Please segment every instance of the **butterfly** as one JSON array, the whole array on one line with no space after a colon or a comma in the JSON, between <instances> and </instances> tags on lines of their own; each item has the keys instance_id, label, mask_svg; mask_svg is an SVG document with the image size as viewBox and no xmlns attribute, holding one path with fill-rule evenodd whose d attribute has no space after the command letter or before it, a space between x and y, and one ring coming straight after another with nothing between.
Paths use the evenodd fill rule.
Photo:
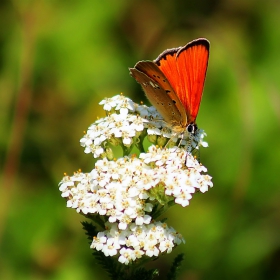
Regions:
<instances>
[{"instance_id":1,"label":"butterfly","mask_svg":"<svg viewBox=\"0 0 280 280\"><path fill-rule=\"evenodd\" d=\"M171 127L172 131L178 134L183 134L186 129L193 136L197 130L196 120L202 96L208 63L210 43L206 38L200 38L190 42L182 47L168 49L163 52L153 61L139 61L134 67L129 69L131 75L142 87L149 101L157 110L162 116L165 122Z\"/></svg>"}]
</instances>

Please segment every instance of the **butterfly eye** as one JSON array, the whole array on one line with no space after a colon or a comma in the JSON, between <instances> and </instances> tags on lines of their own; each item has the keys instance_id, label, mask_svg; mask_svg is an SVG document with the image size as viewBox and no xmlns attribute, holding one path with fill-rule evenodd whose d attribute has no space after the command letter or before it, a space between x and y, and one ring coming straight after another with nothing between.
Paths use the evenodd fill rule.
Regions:
<instances>
[{"instance_id":1,"label":"butterfly eye","mask_svg":"<svg viewBox=\"0 0 280 280\"><path fill-rule=\"evenodd\" d=\"M196 124L192 123L187 126L187 131L192 134L196 134L195 133L197 130L198 129Z\"/></svg>"}]
</instances>

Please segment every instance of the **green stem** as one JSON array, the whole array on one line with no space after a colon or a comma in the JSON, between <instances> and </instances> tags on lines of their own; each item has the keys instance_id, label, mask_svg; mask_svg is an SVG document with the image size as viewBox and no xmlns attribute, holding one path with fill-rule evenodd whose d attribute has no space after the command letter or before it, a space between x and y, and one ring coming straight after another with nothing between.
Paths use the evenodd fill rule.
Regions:
<instances>
[{"instance_id":1,"label":"green stem","mask_svg":"<svg viewBox=\"0 0 280 280\"><path fill-rule=\"evenodd\" d=\"M138 143L136 143L136 147L139 149L140 153L144 153L145 152L144 148L143 143L144 140L147 135L147 130L145 129L140 135L138 139Z\"/></svg>"},{"instance_id":2,"label":"green stem","mask_svg":"<svg viewBox=\"0 0 280 280\"><path fill-rule=\"evenodd\" d=\"M126 147L126 146L122 144L121 147L122 145L123 152L123 156L128 156L130 153L133 147L133 143L130 147Z\"/></svg>"},{"instance_id":3,"label":"green stem","mask_svg":"<svg viewBox=\"0 0 280 280\"><path fill-rule=\"evenodd\" d=\"M163 213L167 211L167 209L168 209L175 204L174 200L169 201L167 204L166 204L158 209L152 216L153 216L153 219L155 219L162 215Z\"/></svg>"},{"instance_id":4,"label":"green stem","mask_svg":"<svg viewBox=\"0 0 280 280\"><path fill-rule=\"evenodd\" d=\"M145 151L143 145L143 141L141 140L140 139L139 143L136 144L136 147L139 149L140 153L144 153Z\"/></svg>"}]
</instances>

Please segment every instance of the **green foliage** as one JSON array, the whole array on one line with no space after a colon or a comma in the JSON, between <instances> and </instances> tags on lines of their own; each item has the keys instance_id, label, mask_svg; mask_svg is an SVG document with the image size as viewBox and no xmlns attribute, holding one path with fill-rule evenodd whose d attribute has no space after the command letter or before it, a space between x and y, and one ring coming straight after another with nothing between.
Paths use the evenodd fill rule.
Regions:
<instances>
[{"instance_id":1,"label":"green foliage","mask_svg":"<svg viewBox=\"0 0 280 280\"><path fill-rule=\"evenodd\" d=\"M0 111L1 186L0 191L0 279L104 279L103 271L93 262L79 223L81 217L67 207L57 188L64 172L71 174L79 168L89 173L95 161L85 154L78 143L85 129L103 114L98 102L106 96L110 97L121 92L138 102L142 100L148 104L140 87L129 75L128 69L140 60L153 59L164 49L180 46L197 37L206 37L211 43L209 67L202 101L197 121L198 126L206 131L209 148L200 150L200 161L206 166L213 177L214 187L205 196L195 194L190 204L184 210L174 206L168 217L169 223L184 236L186 243L181 249L186 257L177 279L183 279L279 279L280 190L278 176L280 152L279 137L280 107L279 51L280 37L279 20L280 6L278 1L202 1L198 4L193 1L69 1L58 0L26 1L0 1L0 90L1 94ZM161 272L174 256L154 262Z\"/></svg>"},{"instance_id":2,"label":"green foliage","mask_svg":"<svg viewBox=\"0 0 280 280\"><path fill-rule=\"evenodd\" d=\"M171 268L170 269L170 270L167 275L167 279L170 280L176 280L178 276L179 270L181 266L184 259L184 254L179 254L174 260Z\"/></svg>"}]
</instances>

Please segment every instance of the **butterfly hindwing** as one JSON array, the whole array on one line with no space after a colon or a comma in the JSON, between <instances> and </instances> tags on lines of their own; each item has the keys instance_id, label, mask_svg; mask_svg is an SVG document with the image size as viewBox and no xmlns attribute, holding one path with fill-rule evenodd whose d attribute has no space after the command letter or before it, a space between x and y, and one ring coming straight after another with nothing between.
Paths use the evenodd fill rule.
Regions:
<instances>
[{"instance_id":1,"label":"butterfly hindwing","mask_svg":"<svg viewBox=\"0 0 280 280\"><path fill-rule=\"evenodd\" d=\"M180 127L185 128L187 122L186 113L182 104L165 76L155 63L151 61L141 61L136 64L134 68L130 68L130 73L135 79L142 87L147 97L151 103L159 112L167 123L168 123L173 127Z\"/></svg>"}]
</instances>

